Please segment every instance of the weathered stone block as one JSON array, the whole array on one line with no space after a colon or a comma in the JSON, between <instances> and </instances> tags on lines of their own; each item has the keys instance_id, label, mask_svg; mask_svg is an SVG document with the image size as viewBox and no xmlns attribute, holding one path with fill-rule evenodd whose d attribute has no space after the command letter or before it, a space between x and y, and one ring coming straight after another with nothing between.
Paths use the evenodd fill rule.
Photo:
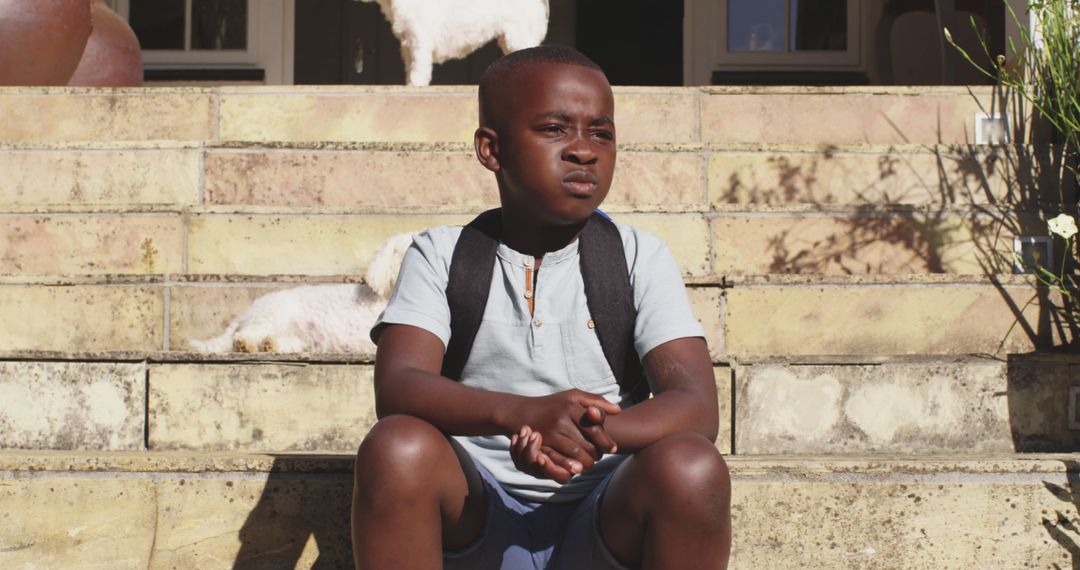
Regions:
<instances>
[{"instance_id":1,"label":"weathered stone block","mask_svg":"<svg viewBox=\"0 0 1080 570\"><path fill-rule=\"evenodd\" d=\"M130 273L147 274L180 273L183 266L183 222L180 215L119 215L90 214L86 215L9 215L0 229L0 273L65 275L76 274L113 274Z\"/></svg>"},{"instance_id":2,"label":"weathered stone block","mask_svg":"<svg viewBox=\"0 0 1080 570\"><path fill-rule=\"evenodd\" d=\"M1031 350L1032 342L1016 324L1018 319L1026 323L1037 323L1038 307L1027 302L1035 295L1030 288L956 285L922 286L758 286L736 287L726 291L725 341L730 355L745 358L772 356L825 355L941 355L998 354Z\"/></svg>"},{"instance_id":3,"label":"weathered stone block","mask_svg":"<svg viewBox=\"0 0 1080 570\"><path fill-rule=\"evenodd\" d=\"M0 286L0 332L0 351L25 350L75 352L117 351L157 351L163 348L163 294L161 288L146 286L50 286L21 285L17 286Z\"/></svg>"},{"instance_id":4,"label":"weathered stone block","mask_svg":"<svg viewBox=\"0 0 1080 570\"><path fill-rule=\"evenodd\" d=\"M740 454L936 453L984 453L1013 451L1005 370L1003 363L989 360L933 363L898 363L846 366L755 365L737 369L736 448Z\"/></svg>"},{"instance_id":5,"label":"weathered stone block","mask_svg":"<svg viewBox=\"0 0 1080 570\"><path fill-rule=\"evenodd\" d=\"M698 125L697 100L699 96L696 90L675 88L665 89L615 87L615 120L617 127L617 138L619 143L681 143L700 141Z\"/></svg>"},{"instance_id":6,"label":"weathered stone block","mask_svg":"<svg viewBox=\"0 0 1080 570\"><path fill-rule=\"evenodd\" d=\"M688 287L687 292L695 315L705 330L706 340L709 346L710 355L714 362L722 360L726 354L726 345L724 335L723 317L724 313L724 299L722 290L717 287Z\"/></svg>"},{"instance_id":7,"label":"weathered stone block","mask_svg":"<svg viewBox=\"0 0 1080 570\"><path fill-rule=\"evenodd\" d=\"M1024 452L1065 452L1074 453L1080 450L1080 358L1074 354L1062 355L1009 355L1007 367L1007 393L1009 420L1016 451Z\"/></svg>"},{"instance_id":8,"label":"weathered stone block","mask_svg":"<svg viewBox=\"0 0 1080 570\"><path fill-rule=\"evenodd\" d=\"M733 487L733 545L731 569L792 568L894 570L902 569L1039 568L1069 567L1076 550L1075 526L1080 520L1073 504L1061 501L1049 488L1058 488L1067 494L1070 487L1063 474L988 474L982 477L948 472L935 476L908 478L897 472L894 477L838 475L825 482L800 482L780 476L758 482L736 482Z\"/></svg>"},{"instance_id":9,"label":"weathered stone block","mask_svg":"<svg viewBox=\"0 0 1080 570\"><path fill-rule=\"evenodd\" d=\"M0 197L0 205L33 206L87 205L106 206L167 205L175 207L193 205L198 201L199 183L199 150L190 148L130 150L81 150L58 147L53 149L0 151Z\"/></svg>"},{"instance_id":10,"label":"weathered stone block","mask_svg":"<svg viewBox=\"0 0 1080 570\"><path fill-rule=\"evenodd\" d=\"M154 450L243 451L292 451L353 452L376 420L375 415L371 367L342 365L162 365L152 365L149 374L149 447Z\"/></svg>"},{"instance_id":11,"label":"weathered stone block","mask_svg":"<svg viewBox=\"0 0 1080 570\"><path fill-rule=\"evenodd\" d=\"M321 474L306 477L299 473L271 473L267 477L232 477L208 479L198 477L161 479L157 485L158 515L150 569L197 568L344 568L352 565L349 514L352 491L351 474Z\"/></svg>"},{"instance_id":12,"label":"weathered stone block","mask_svg":"<svg viewBox=\"0 0 1080 570\"><path fill-rule=\"evenodd\" d=\"M611 190L602 208L611 211L641 211L674 209L703 210L706 206L704 186L704 159L696 153L652 153L622 152L619 156Z\"/></svg>"},{"instance_id":13,"label":"weathered stone block","mask_svg":"<svg viewBox=\"0 0 1080 570\"><path fill-rule=\"evenodd\" d=\"M979 109L979 103L965 90L909 91L878 92L859 90L837 93L805 91L797 92L779 89L736 93L711 93L702 98L702 136L704 141L713 144L748 143L796 144L968 144L974 140L974 118Z\"/></svg>"},{"instance_id":14,"label":"weathered stone block","mask_svg":"<svg viewBox=\"0 0 1080 570\"><path fill-rule=\"evenodd\" d=\"M156 533L156 512L154 483L148 479L125 478L78 478L52 472L46 477L0 477L0 568L73 568L101 570L123 569L140 570L148 567Z\"/></svg>"},{"instance_id":15,"label":"weathered stone block","mask_svg":"<svg viewBox=\"0 0 1080 570\"><path fill-rule=\"evenodd\" d=\"M201 215L190 218L188 243L189 259L188 272L198 274L239 274L260 275L283 274L320 275L358 274L363 271L379 244L394 234L422 229L442 224L465 224L472 216L317 215L306 215Z\"/></svg>"},{"instance_id":16,"label":"weathered stone block","mask_svg":"<svg viewBox=\"0 0 1080 570\"><path fill-rule=\"evenodd\" d=\"M678 262L685 276L703 276L711 274L709 239L709 227L706 218L700 214L627 214L616 217L618 221L656 234L665 241Z\"/></svg>"},{"instance_id":17,"label":"weathered stone block","mask_svg":"<svg viewBox=\"0 0 1080 570\"><path fill-rule=\"evenodd\" d=\"M498 192L493 174L481 166L472 152L436 152L324 151L293 150L289 151L220 151L208 152L206 166L206 199L208 204L255 205L302 207L359 207L388 208L459 207L468 210L477 210L498 206Z\"/></svg>"},{"instance_id":18,"label":"weathered stone block","mask_svg":"<svg viewBox=\"0 0 1080 570\"><path fill-rule=\"evenodd\" d=\"M0 94L0 114L4 119L0 124L0 141L11 142L96 141L209 140L214 137L213 121L214 109L212 92L204 89L166 89L135 92L76 89L5 88Z\"/></svg>"},{"instance_id":19,"label":"weathered stone block","mask_svg":"<svg viewBox=\"0 0 1080 570\"><path fill-rule=\"evenodd\" d=\"M942 206L985 204L990 196L1003 198L1008 190L1006 161L1000 155L983 151L939 148L933 152L898 150L885 146L857 147L853 150L826 148L815 146L802 151L722 152L712 154L709 164L709 195L711 203L719 205L746 204L778 205L797 204L831 205L836 204L872 205L909 204L932 204Z\"/></svg>"},{"instance_id":20,"label":"weathered stone block","mask_svg":"<svg viewBox=\"0 0 1080 570\"><path fill-rule=\"evenodd\" d=\"M732 439L733 413L732 406L733 372L730 367L714 367L714 378L716 385L719 413L719 430L715 445L722 454L727 455L732 454Z\"/></svg>"},{"instance_id":21,"label":"weathered stone block","mask_svg":"<svg viewBox=\"0 0 1080 570\"><path fill-rule=\"evenodd\" d=\"M140 450L144 448L145 368L144 364L52 362L19 361L15 362L0 362L0 442L0 448L76 450Z\"/></svg>"},{"instance_id":22,"label":"weathered stone block","mask_svg":"<svg viewBox=\"0 0 1080 570\"><path fill-rule=\"evenodd\" d=\"M220 105L220 139L227 141L342 141L365 142L442 142L471 143L478 124L475 90L444 89L432 94L431 90L400 89L375 91L345 91L315 90L285 94L223 88Z\"/></svg>"},{"instance_id":23,"label":"weathered stone block","mask_svg":"<svg viewBox=\"0 0 1080 570\"><path fill-rule=\"evenodd\" d=\"M1003 234L999 225L986 221L982 225L960 217L933 214L803 215L765 214L749 216L733 214L719 216L713 220L715 263L715 272L722 275L758 275L782 273L831 275L948 273L981 275L985 273L982 263L990 260L1009 259L1012 249L1012 236Z\"/></svg>"}]
</instances>

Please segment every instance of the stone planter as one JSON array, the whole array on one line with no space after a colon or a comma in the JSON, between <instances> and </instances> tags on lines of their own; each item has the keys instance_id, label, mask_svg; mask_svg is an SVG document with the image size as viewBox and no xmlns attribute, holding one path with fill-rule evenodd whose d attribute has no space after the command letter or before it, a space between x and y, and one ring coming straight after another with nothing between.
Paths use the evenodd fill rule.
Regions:
<instances>
[{"instance_id":1,"label":"stone planter","mask_svg":"<svg viewBox=\"0 0 1080 570\"><path fill-rule=\"evenodd\" d=\"M0 0L0 85L64 85L75 71L91 33L91 0Z\"/></svg>"},{"instance_id":2,"label":"stone planter","mask_svg":"<svg viewBox=\"0 0 1080 570\"><path fill-rule=\"evenodd\" d=\"M81 60L67 84L74 86L93 86L106 87L141 86L143 82L143 69L140 45L134 32L125 20L105 4L103 0L97 0L93 5L93 32L90 36Z\"/></svg>"}]
</instances>

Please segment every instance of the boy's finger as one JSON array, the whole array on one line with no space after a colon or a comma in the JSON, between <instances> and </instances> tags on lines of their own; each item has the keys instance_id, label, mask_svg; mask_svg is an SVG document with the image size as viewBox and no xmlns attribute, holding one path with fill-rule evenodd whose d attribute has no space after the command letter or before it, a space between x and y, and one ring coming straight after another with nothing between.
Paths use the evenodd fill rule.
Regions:
<instances>
[{"instance_id":1,"label":"boy's finger","mask_svg":"<svg viewBox=\"0 0 1080 570\"><path fill-rule=\"evenodd\" d=\"M615 453L617 450L617 445L607 432L600 426L595 426L591 427L582 427L582 433L595 447L600 455L595 456L598 460L603 453Z\"/></svg>"},{"instance_id":2,"label":"boy's finger","mask_svg":"<svg viewBox=\"0 0 1080 570\"><path fill-rule=\"evenodd\" d=\"M543 466L546 475L550 478L561 483L566 483L573 477L573 473L564 467L568 459L551 448L547 446L541 448L545 462Z\"/></svg>"},{"instance_id":3,"label":"boy's finger","mask_svg":"<svg viewBox=\"0 0 1080 570\"><path fill-rule=\"evenodd\" d=\"M560 463L563 467L575 474L588 470L592 467L596 451L595 446L586 440L579 431L575 431L571 436L556 433L551 440L546 443L566 459L566 463Z\"/></svg>"},{"instance_id":4,"label":"boy's finger","mask_svg":"<svg viewBox=\"0 0 1080 570\"><path fill-rule=\"evenodd\" d=\"M615 415L619 413L621 409L618 405L610 402L601 396L588 393L582 393L577 403L586 409L591 406L594 406L602 410L608 414Z\"/></svg>"}]
</instances>

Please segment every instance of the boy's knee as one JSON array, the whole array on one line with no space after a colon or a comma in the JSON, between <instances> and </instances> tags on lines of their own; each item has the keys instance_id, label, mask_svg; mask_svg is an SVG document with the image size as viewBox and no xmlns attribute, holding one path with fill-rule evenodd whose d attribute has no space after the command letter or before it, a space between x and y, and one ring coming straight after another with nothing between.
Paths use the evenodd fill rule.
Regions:
<instances>
[{"instance_id":1,"label":"boy's knee","mask_svg":"<svg viewBox=\"0 0 1080 570\"><path fill-rule=\"evenodd\" d=\"M391 478L401 482L408 480L410 474L422 473L436 463L446 451L449 445L444 435L436 428L426 421L408 415L392 415L379 420L371 429L361 444L357 453L356 466L356 476L357 480Z\"/></svg>"},{"instance_id":2,"label":"boy's knee","mask_svg":"<svg viewBox=\"0 0 1080 570\"><path fill-rule=\"evenodd\" d=\"M726 505L730 500L730 477L726 463L714 444L702 435L693 433L680 433L656 442L637 454L634 460L641 463L649 485L661 497L671 500L685 494L688 500L699 501L711 498Z\"/></svg>"}]
</instances>

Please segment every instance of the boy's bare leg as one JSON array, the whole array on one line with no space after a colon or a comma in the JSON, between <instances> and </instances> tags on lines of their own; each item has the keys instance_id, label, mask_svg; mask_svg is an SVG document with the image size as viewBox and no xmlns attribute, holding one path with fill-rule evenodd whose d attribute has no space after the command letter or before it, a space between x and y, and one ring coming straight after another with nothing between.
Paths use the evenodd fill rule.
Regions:
<instances>
[{"instance_id":1,"label":"boy's bare leg","mask_svg":"<svg viewBox=\"0 0 1080 570\"><path fill-rule=\"evenodd\" d=\"M357 458L352 513L352 539L356 566L365 570L431 568L441 568L443 548L451 550L467 546L478 538L483 528L485 512L482 482L475 467L463 450L432 425L415 417L399 415L383 418L371 430L360 447Z\"/></svg>"},{"instance_id":2,"label":"boy's bare leg","mask_svg":"<svg viewBox=\"0 0 1080 570\"><path fill-rule=\"evenodd\" d=\"M730 480L726 464L711 441L698 434L683 433L664 438L646 447L621 465L605 492L600 512L600 528L603 539L616 558L632 566L644 569L699 568L717 570L727 568L731 539L730 508Z\"/></svg>"}]
</instances>

